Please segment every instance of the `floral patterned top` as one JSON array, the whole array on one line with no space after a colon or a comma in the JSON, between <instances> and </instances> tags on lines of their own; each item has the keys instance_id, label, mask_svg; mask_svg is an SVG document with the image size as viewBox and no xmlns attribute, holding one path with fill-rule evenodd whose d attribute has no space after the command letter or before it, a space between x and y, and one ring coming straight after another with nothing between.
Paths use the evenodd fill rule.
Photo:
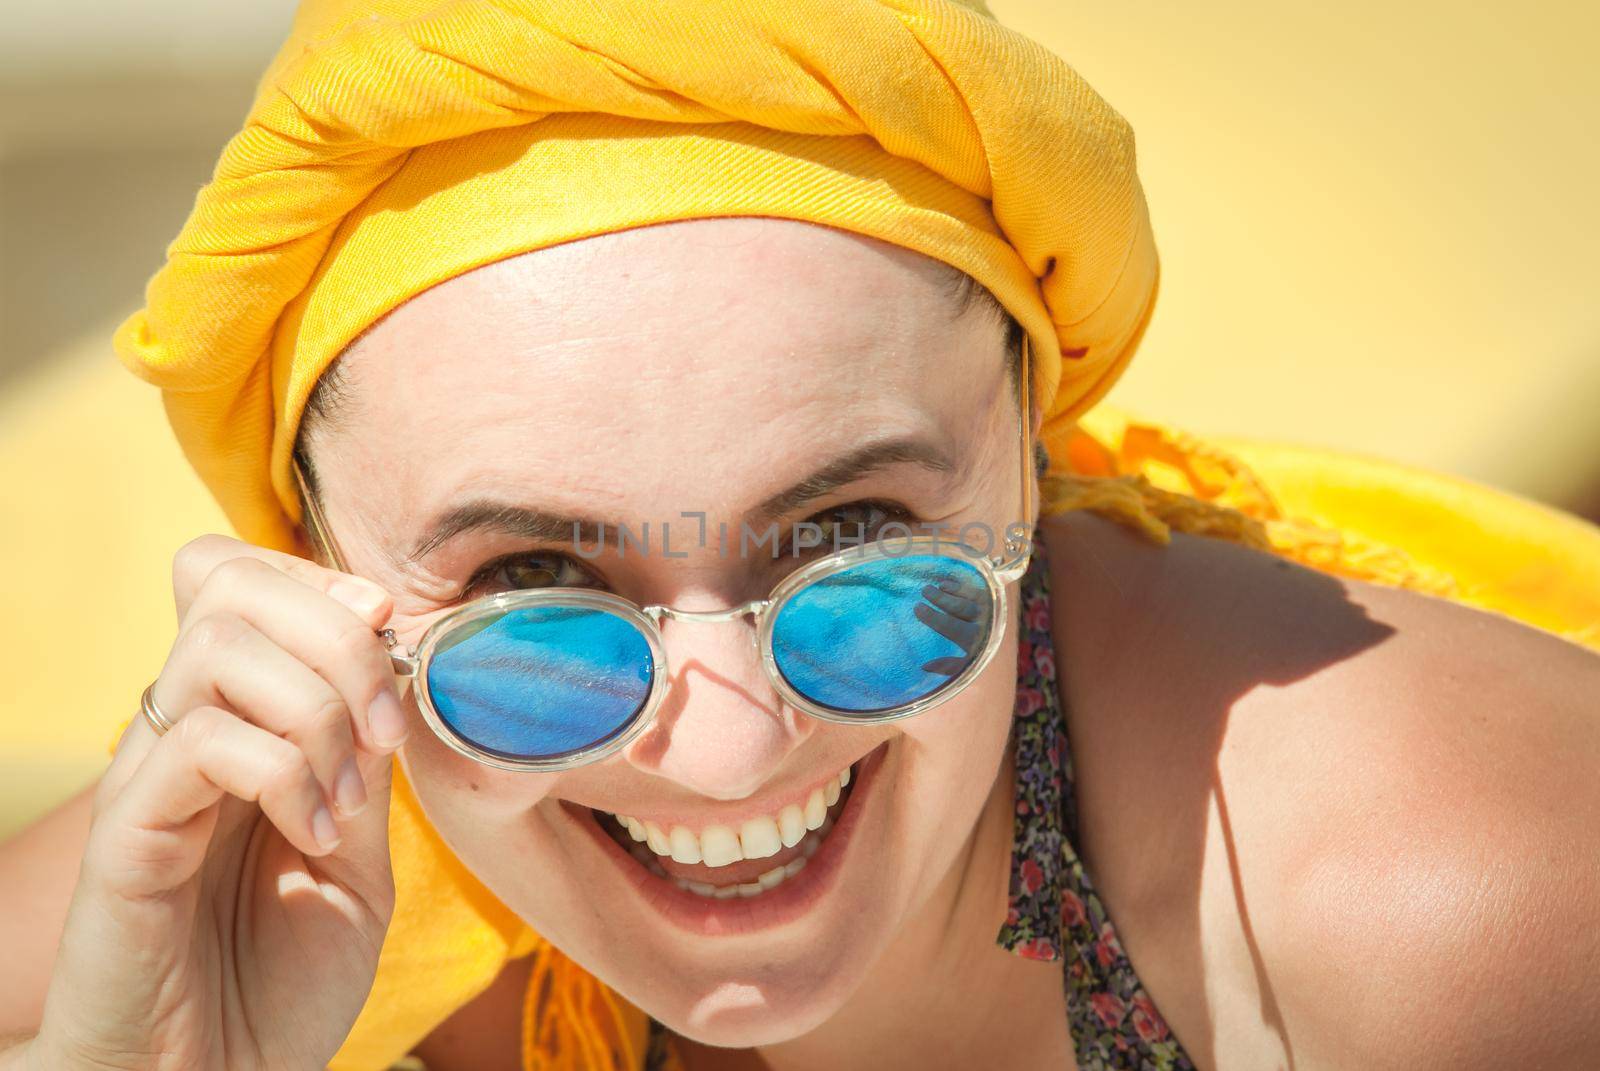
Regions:
<instances>
[{"instance_id":1,"label":"floral patterned top","mask_svg":"<svg viewBox=\"0 0 1600 1071\"><path fill-rule=\"evenodd\" d=\"M1078 1071L1194 1071L1194 1065L1142 986L1074 846L1079 830L1066 720L1056 680L1047 556L1043 542L1035 541L1033 558L1022 583L1022 617L1018 653L1018 683L1013 728L1016 768L1016 796L1009 912L998 938L1000 946L1035 960L1065 959L1064 982Z\"/></svg>"},{"instance_id":2,"label":"floral patterned top","mask_svg":"<svg viewBox=\"0 0 1600 1071\"><path fill-rule=\"evenodd\" d=\"M1193 1064L1140 983L1073 844L1078 834L1078 818L1065 717L1056 680L1047 554L1043 543L1035 540L1033 558L1020 586L1021 612L1013 734L1016 768L1016 793L1009 911L997 939L1000 946L1032 960L1064 960L1063 978L1078 1071L1194 1071ZM669 1030L652 1020L646 1071L677 1071L681 1068Z\"/></svg>"}]
</instances>

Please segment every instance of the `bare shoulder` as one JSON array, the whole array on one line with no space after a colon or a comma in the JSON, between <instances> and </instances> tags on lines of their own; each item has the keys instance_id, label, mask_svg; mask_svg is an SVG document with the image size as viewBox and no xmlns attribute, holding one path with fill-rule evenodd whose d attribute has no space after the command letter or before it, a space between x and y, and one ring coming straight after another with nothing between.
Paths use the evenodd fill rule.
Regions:
<instances>
[{"instance_id":1,"label":"bare shoulder","mask_svg":"<svg viewBox=\"0 0 1600 1071\"><path fill-rule=\"evenodd\" d=\"M48 984L89 834L96 781L0 844L0 890L4 890L0 918L0 950L4 950L3 968L0 972L0 1038L15 1034L31 1034L39 1028Z\"/></svg>"},{"instance_id":2,"label":"bare shoulder","mask_svg":"<svg viewBox=\"0 0 1600 1071\"><path fill-rule=\"evenodd\" d=\"M1047 525L1057 633L1083 819L1081 851L1141 976L1187 1046L1231 1066L1284 1064L1300 1067L1591 1066L1600 1039L1600 655L1539 630L1431 597L1335 578L1221 541L1183 536L1159 548L1100 518L1079 515Z\"/></svg>"}]
</instances>

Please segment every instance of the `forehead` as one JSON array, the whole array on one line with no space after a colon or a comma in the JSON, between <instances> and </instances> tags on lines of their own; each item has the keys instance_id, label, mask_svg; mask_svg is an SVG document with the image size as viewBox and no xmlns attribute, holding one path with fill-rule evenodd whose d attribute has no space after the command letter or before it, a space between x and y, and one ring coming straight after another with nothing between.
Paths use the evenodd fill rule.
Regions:
<instances>
[{"instance_id":1,"label":"forehead","mask_svg":"<svg viewBox=\"0 0 1600 1071\"><path fill-rule=\"evenodd\" d=\"M978 316L956 320L944 266L914 252L858 235L797 221L736 218L691 221L617 232L500 261L449 280L407 302L371 329L343 358L350 404L335 416L337 465L364 470L362 484L421 510L449 487L511 495L534 481L546 491L656 509L714 483L735 486L773 481L873 436L921 433L951 441L971 433L1004 384L999 327Z\"/></svg>"}]
</instances>

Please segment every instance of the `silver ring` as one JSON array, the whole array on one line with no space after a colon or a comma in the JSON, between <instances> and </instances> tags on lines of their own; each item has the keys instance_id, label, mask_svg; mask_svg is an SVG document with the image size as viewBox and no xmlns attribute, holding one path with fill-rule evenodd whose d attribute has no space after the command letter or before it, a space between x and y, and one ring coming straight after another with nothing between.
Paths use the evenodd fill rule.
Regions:
<instances>
[{"instance_id":1,"label":"silver ring","mask_svg":"<svg viewBox=\"0 0 1600 1071\"><path fill-rule=\"evenodd\" d=\"M158 736L163 735L171 729L174 723L158 708L153 699L153 689L156 682L152 682L144 691L141 698L141 712Z\"/></svg>"}]
</instances>

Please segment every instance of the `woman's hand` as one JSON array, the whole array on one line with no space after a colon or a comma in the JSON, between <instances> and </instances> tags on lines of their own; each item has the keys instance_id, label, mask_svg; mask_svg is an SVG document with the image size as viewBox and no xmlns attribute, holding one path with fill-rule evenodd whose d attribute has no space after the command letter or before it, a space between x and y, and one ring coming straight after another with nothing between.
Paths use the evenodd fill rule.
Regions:
<instances>
[{"instance_id":1,"label":"woman's hand","mask_svg":"<svg viewBox=\"0 0 1600 1071\"><path fill-rule=\"evenodd\" d=\"M152 693L157 706L176 723L163 737L139 717L130 724L95 795L93 821L32 1054L38 1067L252 1071L323 1068L345 1038L369 991L394 902L387 839L391 755L406 727L388 655L377 635L393 604L375 584L215 534L190 542L174 558L174 588L180 632Z\"/></svg>"}]
</instances>

